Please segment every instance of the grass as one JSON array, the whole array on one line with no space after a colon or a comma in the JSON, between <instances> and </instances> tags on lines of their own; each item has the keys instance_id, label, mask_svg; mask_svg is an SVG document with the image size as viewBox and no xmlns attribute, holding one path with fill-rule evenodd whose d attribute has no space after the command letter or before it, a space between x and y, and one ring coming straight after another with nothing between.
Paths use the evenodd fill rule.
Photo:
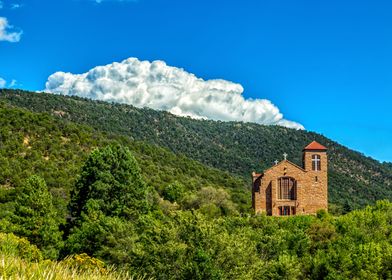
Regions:
<instances>
[{"instance_id":1,"label":"grass","mask_svg":"<svg viewBox=\"0 0 392 280\"><path fill-rule=\"evenodd\" d=\"M68 265L66 261L55 262L49 260L37 262L31 261L27 261L19 257L4 254L0 254L0 279L11 279L51 280L65 280L69 279L84 280L116 280L120 279L139 280L147 280L152 278L140 276L135 276L125 272L120 272L113 269L90 269L84 270Z\"/></svg>"}]
</instances>

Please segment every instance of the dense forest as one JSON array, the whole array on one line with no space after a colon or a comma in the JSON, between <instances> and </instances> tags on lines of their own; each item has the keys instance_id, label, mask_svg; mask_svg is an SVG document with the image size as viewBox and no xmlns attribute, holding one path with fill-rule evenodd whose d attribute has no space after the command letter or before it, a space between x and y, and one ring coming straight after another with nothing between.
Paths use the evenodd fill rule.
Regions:
<instances>
[{"instance_id":1,"label":"dense forest","mask_svg":"<svg viewBox=\"0 0 392 280\"><path fill-rule=\"evenodd\" d=\"M276 159L280 160L284 152L289 154L289 160L301 165L303 147L315 140L329 148L329 201L332 208L345 209L356 209L372 203L379 199L392 199L392 169L390 163L381 163L343 146L319 134L311 132L291 129L278 126L267 126L249 123L200 120L175 116L169 113L144 108L140 109L129 105L108 103L99 101L95 101L74 97L68 97L57 95L4 89L0 91L0 100L14 106L22 107L35 112L45 112L57 118L89 126L96 131L113 135L122 135L130 139L147 142L206 165L226 172L237 177L242 177L249 186L250 174L254 170L259 172L271 166Z\"/></svg>"},{"instance_id":2,"label":"dense forest","mask_svg":"<svg viewBox=\"0 0 392 280\"><path fill-rule=\"evenodd\" d=\"M94 130L92 128L57 119L46 114L34 113L21 109L11 107L5 104L0 104L0 118L1 122L0 133L0 186L6 189L18 186L31 175L38 175L43 178L54 196L60 202L56 204L59 208L68 199L70 191L75 181L82 164L92 150L98 147L103 147L114 143L118 143L129 148L140 164L142 175L145 181L162 195L166 189L176 186L183 188L190 196L200 195L200 192L216 189L231 197L236 210L245 213L250 212L250 195L248 183L242 178L217 169L205 166L198 162L185 157L176 155L165 149L150 145L139 141L135 141L123 136L107 135Z\"/></svg>"},{"instance_id":3,"label":"dense forest","mask_svg":"<svg viewBox=\"0 0 392 280\"><path fill-rule=\"evenodd\" d=\"M282 279L392 279L392 204L387 200L375 201L383 198L390 199L392 195L391 184L392 169L390 163L380 163L348 149L318 134L278 127L271 127L252 124L203 121L176 117L167 113L75 98L18 91L0 90L0 277L6 279ZM283 152L291 153L293 161L300 163L302 146L314 139L328 146L330 158L330 201L334 215L320 210L316 216L296 216L279 218L253 214L250 208L249 173L253 168L259 170L266 167Z\"/></svg>"},{"instance_id":4,"label":"dense forest","mask_svg":"<svg viewBox=\"0 0 392 280\"><path fill-rule=\"evenodd\" d=\"M172 187L161 197L147 185L142 176L137 161L128 148L117 143L93 151L86 159L80 170L68 203L68 214L65 218L58 215L53 198L44 180L33 174L19 186L14 188L2 189L2 210L0 242L0 257L3 261L0 272L4 278L55 279L116 279L150 277L157 279L390 279L392 275L392 202L380 201L375 205L340 216L334 217L324 211L319 211L317 216L296 216L279 218L262 215L240 215L232 211L219 212L229 205L220 205L218 200L203 208L180 209L176 207L167 207L168 203L176 204L184 199L183 189L178 186ZM202 201L213 196L207 195L196 200Z\"/></svg>"}]
</instances>

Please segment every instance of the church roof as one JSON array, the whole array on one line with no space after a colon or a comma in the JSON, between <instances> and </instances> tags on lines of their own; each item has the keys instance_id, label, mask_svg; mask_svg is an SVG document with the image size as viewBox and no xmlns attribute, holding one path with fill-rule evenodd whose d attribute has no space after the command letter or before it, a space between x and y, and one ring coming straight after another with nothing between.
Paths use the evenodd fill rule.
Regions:
<instances>
[{"instance_id":1,"label":"church roof","mask_svg":"<svg viewBox=\"0 0 392 280\"><path fill-rule=\"evenodd\" d=\"M327 148L319 143L315 141L312 142L303 149L305 150L327 150Z\"/></svg>"},{"instance_id":2,"label":"church roof","mask_svg":"<svg viewBox=\"0 0 392 280\"><path fill-rule=\"evenodd\" d=\"M285 159L269 168L265 170L264 171L261 175L263 175L269 171L276 168L282 164L286 163L287 165L287 163L304 172L308 172L306 170L292 162L286 159Z\"/></svg>"}]
</instances>

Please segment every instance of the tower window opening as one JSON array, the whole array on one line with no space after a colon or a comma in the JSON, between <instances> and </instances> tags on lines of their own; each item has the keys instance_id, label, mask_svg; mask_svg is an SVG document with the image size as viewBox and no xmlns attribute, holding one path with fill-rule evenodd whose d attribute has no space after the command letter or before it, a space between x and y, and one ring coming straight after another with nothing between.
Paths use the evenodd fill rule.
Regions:
<instances>
[{"instance_id":1,"label":"tower window opening","mask_svg":"<svg viewBox=\"0 0 392 280\"><path fill-rule=\"evenodd\" d=\"M320 171L321 169L321 160L320 155L312 155L312 170L315 171Z\"/></svg>"}]
</instances>

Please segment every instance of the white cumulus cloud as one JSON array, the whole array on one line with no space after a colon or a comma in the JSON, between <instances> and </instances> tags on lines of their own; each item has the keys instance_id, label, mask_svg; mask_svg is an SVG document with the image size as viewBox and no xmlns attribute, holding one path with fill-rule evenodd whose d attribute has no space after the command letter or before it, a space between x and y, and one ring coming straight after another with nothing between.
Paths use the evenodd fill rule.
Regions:
<instances>
[{"instance_id":1,"label":"white cumulus cloud","mask_svg":"<svg viewBox=\"0 0 392 280\"><path fill-rule=\"evenodd\" d=\"M17 42L19 42L21 38L22 32L22 31L17 32L15 31L11 31L13 28L13 26L9 25L7 18L3 17L0 17L0 41Z\"/></svg>"},{"instance_id":2,"label":"white cumulus cloud","mask_svg":"<svg viewBox=\"0 0 392 280\"><path fill-rule=\"evenodd\" d=\"M6 80L0 77L0 88L4 88L6 84Z\"/></svg>"},{"instance_id":3,"label":"white cumulus cloud","mask_svg":"<svg viewBox=\"0 0 392 280\"><path fill-rule=\"evenodd\" d=\"M17 85L17 80L13 79L11 81L7 86L7 82L4 78L0 77L0 88L11 88Z\"/></svg>"},{"instance_id":4,"label":"white cumulus cloud","mask_svg":"<svg viewBox=\"0 0 392 280\"><path fill-rule=\"evenodd\" d=\"M9 85L9 87L13 87L17 85L17 81L18 80L12 79Z\"/></svg>"},{"instance_id":5,"label":"white cumulus cloud","mask_svg":"<svg viewBox=\"0 0 392 280\"><path fill-rule=\"evenodd\" d=\"M148 107L154 109L168 111L176 115L215 120L252 122L270 125L280 125L292 128L303 129L301 124L284 119L280 110L267 99L245 99L242 94L244 88L239 84L224 80L204 80L182 69L166 65L164 61L141 61L136 58L130 58L118 63L117 62L103 66L98 66L82 74L76 74L61 72L54 73L47 79L45 91L58 94L79 96L94 99L129 104L139 107Z\"/></svg>"}]
</instances>

